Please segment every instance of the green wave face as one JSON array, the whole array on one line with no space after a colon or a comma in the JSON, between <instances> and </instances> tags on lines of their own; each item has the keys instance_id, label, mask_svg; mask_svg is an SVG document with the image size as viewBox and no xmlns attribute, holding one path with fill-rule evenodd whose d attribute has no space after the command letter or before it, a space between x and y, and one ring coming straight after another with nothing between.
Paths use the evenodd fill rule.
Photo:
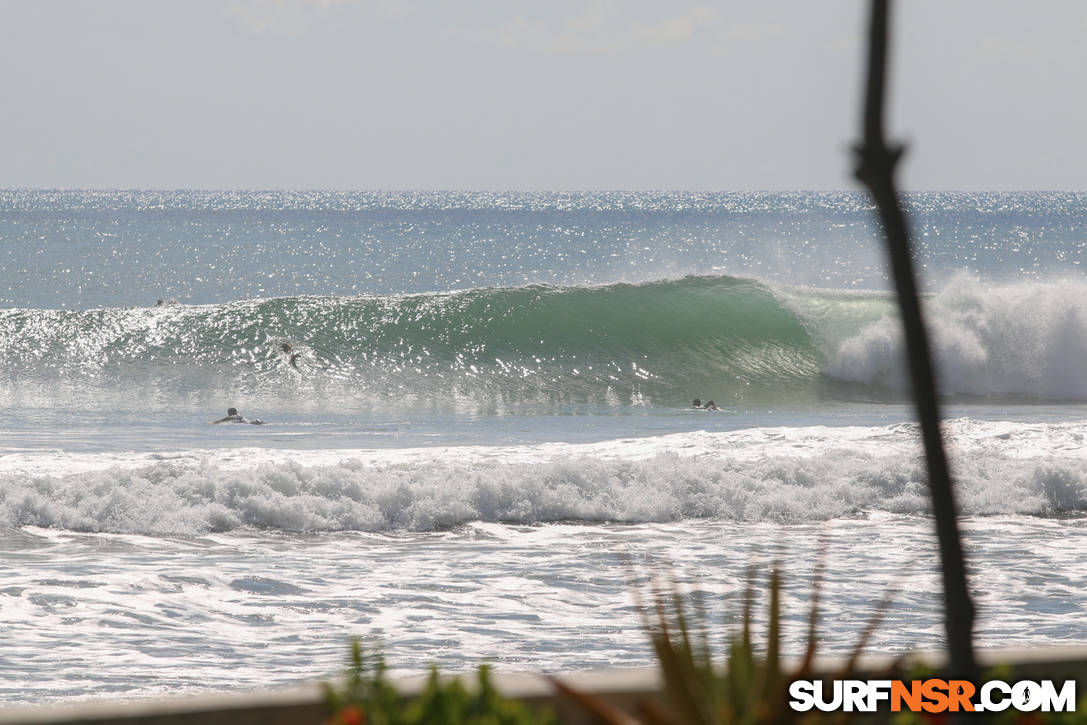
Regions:
<instances>
[{"instance_id":1,"label":"green wave face","mask_svg":"<svg viewBox=\"0 0 1087 725\"><path fill-rule=\"evenodd\" d=\"M486 409L530 405L559 406L581 404L687 406L695 396L722 405L817 396L822 362L821 343L810 335L806 323L763 283L731 277L690 277L681 280L593 287L546 287L492 288L426 295L345 298L307 297L241 301L209 306L169 306L81 311L11 310L0 313L0 342L8 352L2 381L10 398L45 391L89 401L110 398L107 390L133 391L169 406L178 399L211 400L225 391L291 400L320 399L322 405L404 404L434 406L476 405ZM808 314L826 316L810 295ZM295 362L279 348L290 343Z\"/></svg>"}]
</instances>

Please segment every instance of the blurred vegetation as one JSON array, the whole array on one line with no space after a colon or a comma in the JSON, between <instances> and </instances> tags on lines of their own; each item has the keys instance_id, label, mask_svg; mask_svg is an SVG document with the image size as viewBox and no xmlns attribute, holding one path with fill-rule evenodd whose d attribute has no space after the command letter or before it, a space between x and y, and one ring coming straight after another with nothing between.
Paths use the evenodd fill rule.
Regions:
<instances>
[{"instance_id":1,"label":"blurred vegetation","mask_svg":"<svg viewBox=\"0 0 1087 725\"><path fill-rule=\"evenodd\" d=\"M864 713L807 711L793 712L788 687L794 680L873 679L922 680L945 675L919 666L903 671L897 663L884 672L857 674L857 661L892 599L889 591L869 620L844 664L836 671L815 673L822 559L817 562L808 618L805 650L798 663L789 666L782 657L782 575L776 567L770 570L764 641L756 641L756 575L749 574L741 619L716 657L711 641L712 628L697 608L693 608L674 584L668 592L656 585L650 603L639 603L665 688L660 696L647 695L632 714L619 709L603 698L580 691L568 681L551 678L556 690L585 716L579 720L614 725L746 725L866 722L888 722L894 725L923 725L952 722L951 713ZM406 700L387 680L385 661L376 646L369 652L355 639L343 684L339 686L326 685L327 725L546 725L558 722L556 712L500 696L490 681L490 668L481 665L475 685L466 687L460 679L442 677L433 669L421 695ZM986 714L985 721L991 725L1087 725L1087 696L1083 697L1073 713L1022 713L1011 710ZM1009 666L988 670L982 680L1017 681L1014 670Z\"/></svg>"},{"instance_id":2,"label":"blurred vegetation","mask_svg":"<svg viewBox=\"0 0 1087 725\"><path fill-rule=\"evenodd\" d=\"M709 640L710 626L696 614L692 616L675 586L668 596L657 587L652 605L647 608L646 624L665 686L664 700L640 703L636 717L617 710L601 700L556 680L558 690L603 723L614 725L706 725L829 722L845 722L851 713L794 712L789 705L788 687L795 679L817 679L812 670L816 653L819 588L822 564L819 560L808 621L807 645L799 666L789 669L782 661L782 575L776 567L770 572L766 641L757 647L753 635L755 591L754 576L749 577L740 629L728 637L723 658L715 663ZM832 676L847 678L888 603L887 597L864 631L842 671Z\"/></svg>"},{"instance_id":3,"label":"blurred vegetation","mask_svg":"<svg viewBox=\"0 0 1087 725\"><path fill-rule=\"evenodd\" d=\"M386 665L380 651L367 652L357 638L353 643L345 679L341 687L325 684L325 701L329 714L327 725L420 725L424 724L469 725L551 725L556 722L554 714L547 710L531 708L522 702L502 697L494 688L490 680L490 668L480 665L476 687L467 689L457 678L442 678L436 669L432 669L426 686L418 697L407 700L386 680Z\"/></svg>"}]
</instances>

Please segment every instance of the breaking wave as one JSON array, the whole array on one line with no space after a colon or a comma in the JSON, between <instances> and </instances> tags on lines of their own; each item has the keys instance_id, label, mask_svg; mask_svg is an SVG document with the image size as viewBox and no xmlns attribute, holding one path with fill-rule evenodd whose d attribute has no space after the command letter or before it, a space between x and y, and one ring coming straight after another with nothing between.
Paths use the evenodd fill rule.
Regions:
<instances>
[{"instance_id":1,"label":"breaking wave","mask_svg":"<svg viewBox=\"0 0 1087 725\"><path fill-rule=\"evenodd\" d=\"M193 535L250 528L285 531L425 531L446 529L477 521L531 524L563 521L660 522L688 519L797 523L881 512L924 515L929 509L929 497L914 425L901 424L874 428L767 428L721 433L700 432L596 444L544 444L536 447L297 452L265 451L202 452L151 462L136 455L126 465L90 466L77 472L13 470L11 461L0 476L0 528L32 525L72 530L163 535ZM1029 424L962 419L948 423L960 509L967 515L1079 515L1087 510L1087 462L1083 445L1087 432L1083 423Z\"/></svg>"},{"instance_id":2,"label":"breaking wave","mask_svg":"<svg viewBox=\"0 0 1087 725\"><path fill-rule=\"evenodd\" d=\"M597 287L534 286L377 297L302 297L244 300L213 305L81 310L8 309L0 312L0 391L14 404L109 407L134 398L146 406L217 405L224 395L274 398L284 406L301 399L342 406L413 405L439 408L467 399L495 412L531 404L684 405L696 394L724 404L863 396L900 398L905 388L901 371L901 337L892 298L883 292L774 287L751 279L716 276ZM1087 377L1079 371L1087 357L1087 283L1080 281L1035 282L997 286L960 276L926 300L945 395L1087 401ZM286 342L298 355L293 366L280 347Z\"/></svg>"}]
</instances>

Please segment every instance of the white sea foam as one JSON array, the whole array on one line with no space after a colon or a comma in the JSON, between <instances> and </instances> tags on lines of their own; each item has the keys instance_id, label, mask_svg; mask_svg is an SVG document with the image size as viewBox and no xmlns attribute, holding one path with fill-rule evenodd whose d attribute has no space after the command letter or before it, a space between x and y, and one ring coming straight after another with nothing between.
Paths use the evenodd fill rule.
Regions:
<instances>
[{"instance_id":1,"label":"white sea foam","mask_svg":"<svg viewBox=\"0 0 1087 725\"><path fill-rule=\"evenodd\" d=\"M1083 367L1087 357L1087 281L1068 280L997 285L982 282L966 274L958 274L926 303L926 311L938 363L938 371L943 392L949 394L1022 397L1056 400L1087 400L1087 377ZM827 374L843 381L904 388L902 338L898 317L883 317L833 347L828 356Z\"/></svg>"},{"instance_id":2,"label":"white sea foam","mask_svg":"<svg viewBox=\"0 0 1087 725\"><path fill-rule=\"evenodd\" d=\"M866 511L921 514L929 508L924 473L913 424L882 427L765 428L717 433L699 432L589 444L546 443L533 446L301 451L238 449L184 453L45 457L23 453L6 456L0 480L0 522L6 525L160 535L191 534L252 528L291 531L423 531L449 528L472 522L662 522L689 519L798 522L824 520ZM971 514L1055 514L1087 510L1087 423L1028 424L960 419L947 424L963 512Z\"/></svg>"},{"instance_id":3,"label":"white sea foam","mask_svg":"<svg viewBox=\"0 0 1087 725\"><path fill-rule=\"evenodd\" d=\"M436 663L446 672L464 672L488 660L504 671L564 672L588 668L651 665L654 661L631 591L631 577L657 568L676 577L706 617L714 650L720 653L727 628L717 623L737 621L749 565L781 562L784 574L783 652L799 655L805 647L812 565L820 548L828 551L820 599L820 652L841 654L852 648L882 593L893 586L897 593L866 651L897 654L912 648L936 649L944 645L932 522L918 516L874 513L810 525L698 520L670 523L607 525L560 523L533 527L478 522L449 531L386 534L344 533L304 535L248 531L179 538L122 534L82 534L30 527L0 531L0 611L5 627L5 667L0 669L0 701L30 703L92 697L124 697L275 687L329 676L341 666L349 635L378 637L396 674L417 673ZM1082 643L1087 635L1081 612L1087 604L1087 567L1081 554L1087 533L1081 519L995 516L968 518L963 526L979 613L976 642L983 647ZM756 607L757 631L765 610Z\"/></svg>"}]
</instances>

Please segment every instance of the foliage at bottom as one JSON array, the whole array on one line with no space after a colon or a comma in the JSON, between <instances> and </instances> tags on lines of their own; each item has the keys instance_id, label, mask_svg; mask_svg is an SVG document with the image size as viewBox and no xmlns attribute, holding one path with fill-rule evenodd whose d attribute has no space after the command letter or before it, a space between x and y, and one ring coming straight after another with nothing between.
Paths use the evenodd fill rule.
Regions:
<instances>
[{"instance_id":1,"label":"foliage at bottom","mask_svg":"<svg viewBox=\"0 0 1087 725\"><path fill-rule=\"evenodd\" d=\"M417 725L441 723L447 725L550 725L555 722L554 714L548 710L534 709L519 701L502 697L490 682L490 667L480 665L476 687L467 689L458 679L442 679L434 668L422 693L415 698L406 701L386 679L386 665L380 652L368 653L357 639L352 644L345 681L340 688L325 684L325 701L329 712L328 725Z\"/></svg>"}]
</instances>

